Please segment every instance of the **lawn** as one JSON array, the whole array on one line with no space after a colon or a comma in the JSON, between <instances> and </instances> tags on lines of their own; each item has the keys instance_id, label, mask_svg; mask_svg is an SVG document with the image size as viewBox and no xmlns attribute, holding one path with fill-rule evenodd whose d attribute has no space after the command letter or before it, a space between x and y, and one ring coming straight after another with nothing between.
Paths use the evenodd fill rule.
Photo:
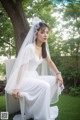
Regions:
<instances>
[{"instance_id":1,"label":"lawn","mask_svg":"<svg viewBox=\"0 0 80 120\"><path fill-rule=\"evenodd\" d=\"M80 120L80 97L74 97L66 95L62 95L61 94L60 99L58 103L59 109L59 115L58 120Z\"/></svg>"},{"instance_id":2,"label":"lawn","mask_svg":"<svg viewBox=\"0 0 80 120\"><path fill-rule=\"evenodd\" d=\"M59 113L58 120L80 120L80 97L74 97L66 95L61 95L58 103L57 104L59 108ZM0 96L0 112L3 111L5 111L5 96ZM8 120L12 120L13 115L10 115L10 119Z\"/></svg>"}]
</instances>

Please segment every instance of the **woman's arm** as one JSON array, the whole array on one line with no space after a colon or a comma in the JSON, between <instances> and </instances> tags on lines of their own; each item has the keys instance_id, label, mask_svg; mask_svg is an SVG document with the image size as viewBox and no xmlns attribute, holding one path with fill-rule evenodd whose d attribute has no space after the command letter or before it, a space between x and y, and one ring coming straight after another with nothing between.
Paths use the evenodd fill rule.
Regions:
<instances>
[{"instance_id":1,"label":"woman's arm","mask_svg":"<svg viewBox=\"0 0 80 120\"><path fill-rule=\"evenodd\" d=\"M48 64L53 70L55 73L55 74L59 73L59 70L58 69L52 60L48 55L46 58L46 60Z\"/></svg>"},{"instance_id":2,"label":"woman's arm","mask_svg":"<svg viewBox=\"0 0 80 120\"><path fill-rule=\"evenodd\" d=\"M63 79L61 73L58 69L55 64L49 56L48 56L44 59L46 60L48 64L52 69L55 73L57 80L58 83L58 80L61 86L63 83Z\"/></svg>"}]
</instances>

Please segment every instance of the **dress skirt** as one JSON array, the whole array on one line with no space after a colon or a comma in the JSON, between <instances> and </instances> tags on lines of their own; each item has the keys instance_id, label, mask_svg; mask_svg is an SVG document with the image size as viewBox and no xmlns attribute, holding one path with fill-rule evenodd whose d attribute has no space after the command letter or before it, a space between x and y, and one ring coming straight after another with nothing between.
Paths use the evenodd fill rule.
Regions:
<instances>
[{"instance_id":1,"label":"dress skirt","mask_svg":"<svg viewBox=\"0 0 80 120\"><path fill-rule=\"evenodd\" d=\"M51 115L52 112L52 110L50 114L50 106L51 100L53 103L57 102L58 99L57 99L59 95L58 86L56 82L56 77L54 76L47 76L49 75L43 76L44 75L40 76L36 74L38 73L35 71L31 72L28 72L24 77L19 87L20 87L20 95L25 97L25 112L27 120L29 118L34 118L34 120L55 120L50 118L52 117L54 118L54 116L53 115L55 114Z\"/></svg>"}]
</instances>

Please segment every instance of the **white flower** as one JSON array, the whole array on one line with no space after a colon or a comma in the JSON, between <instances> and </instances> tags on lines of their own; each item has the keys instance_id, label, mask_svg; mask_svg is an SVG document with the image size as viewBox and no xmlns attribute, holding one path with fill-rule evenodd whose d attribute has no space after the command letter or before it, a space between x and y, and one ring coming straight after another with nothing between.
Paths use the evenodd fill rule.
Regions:
<instances>
[{"instance_id":1,"label":"white flower","mask_svg":"<svg viewBox=\"0 0 80 120\"><path fill-rule=\"evenodd\" d=\"M32 21L32 25L39 24L37 23L41 22L41 19L37 17L34 17Z\"/></svg>"}]
</instances>

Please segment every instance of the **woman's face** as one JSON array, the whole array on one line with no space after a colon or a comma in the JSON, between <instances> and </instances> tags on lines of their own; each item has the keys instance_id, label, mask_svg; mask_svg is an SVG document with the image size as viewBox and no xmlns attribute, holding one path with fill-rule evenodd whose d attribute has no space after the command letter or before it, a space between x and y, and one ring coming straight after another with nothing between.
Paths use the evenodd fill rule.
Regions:
<instances>
[{"instance_id":1,"label":"woman's face","mask_svg":"<svg viewBox=\"0 0 80 120\"><path fill-rule=\"evenodd\" d=\"M47 41L48 37L48 31L49 31L47 27L40 29L37 33L37 39L39 42L43 42L42 43Z\"/></svg>"}]
</instances>

